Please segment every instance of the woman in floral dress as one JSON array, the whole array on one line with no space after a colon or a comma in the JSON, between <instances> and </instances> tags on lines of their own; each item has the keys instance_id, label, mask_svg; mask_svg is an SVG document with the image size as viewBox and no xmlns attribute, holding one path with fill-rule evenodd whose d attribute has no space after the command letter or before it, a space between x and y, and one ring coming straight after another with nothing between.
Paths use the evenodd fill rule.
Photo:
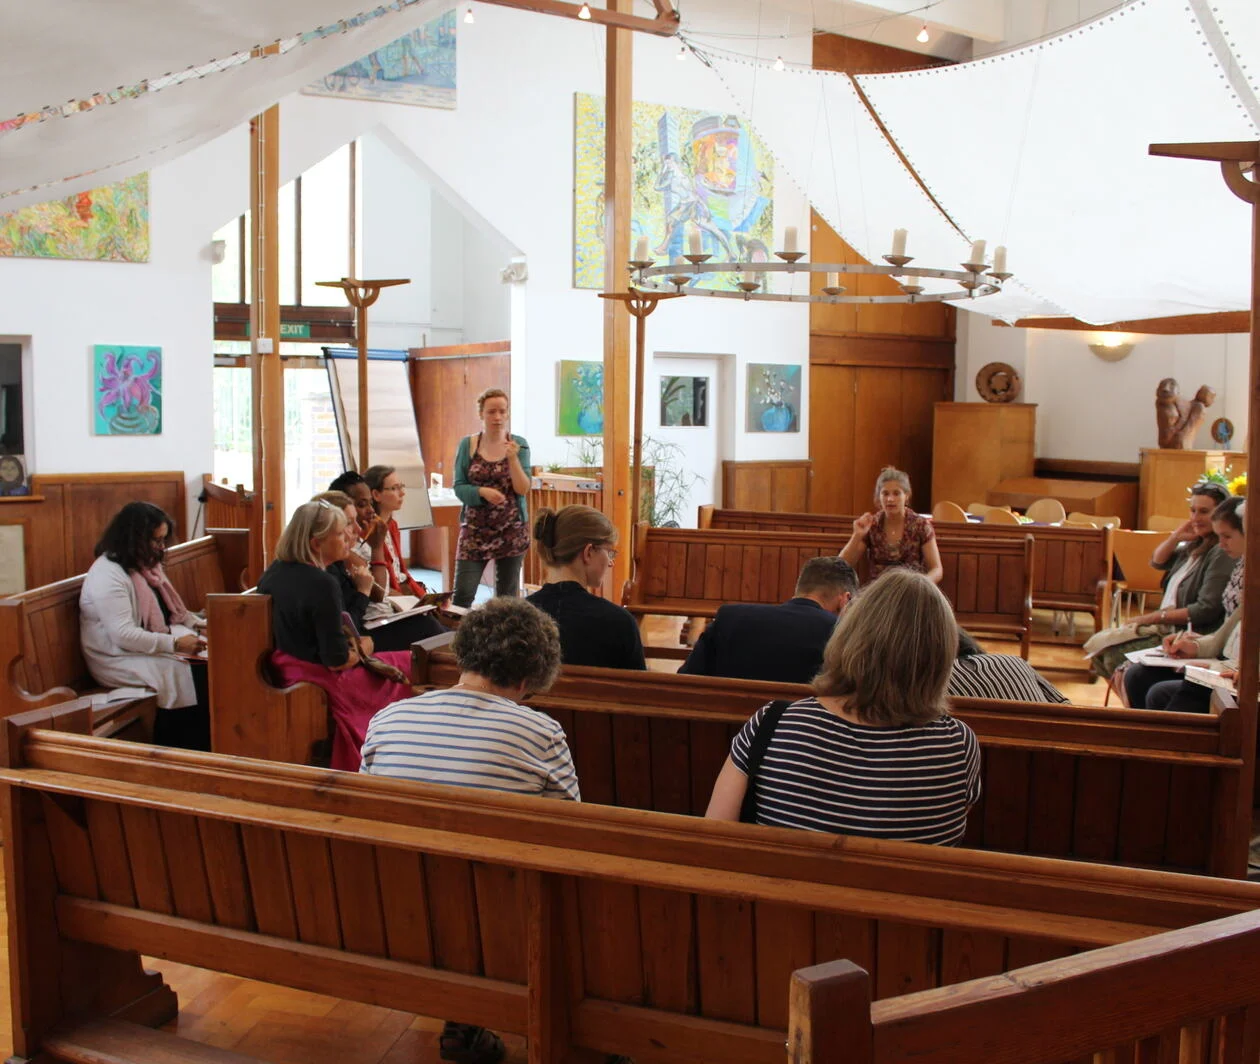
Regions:
<instances>
[{"instance_id":1,"label":"woman in floral dress","mask_svg":"<svg viewBox=\"0 0 1260 1064\"><path fill-rule=\"evenodd\" d=\"M888 567L900 566L924 573L935 583L939 583L943 575L943 568L931 521L908 508L911 491L909 476L893 467L884 467L877 480L875 498L880 508L879 513L864 513L854 521L853 533L839 556L856 568L863 557L867 558L872 580Z\"/></svg>"},{"instance_id":2,"label":"woman in floral dress","mask_svg":"<svg viewBox=\"0 0 1260 1064\"><path fill-rule=\"evenodd\" d=\"M522 560L530 544L526 513L527 495L531 482L529 471L529 446L524 438L508 434L508 397L502 389L490 388L477 397L478 411L483 427L481 432L461 440L455 460L454 491L463 504L456 557L453 604L465 607L471 606L487 561L495 562L495 595L519 595Z\"/></svg>"}]
</instances>

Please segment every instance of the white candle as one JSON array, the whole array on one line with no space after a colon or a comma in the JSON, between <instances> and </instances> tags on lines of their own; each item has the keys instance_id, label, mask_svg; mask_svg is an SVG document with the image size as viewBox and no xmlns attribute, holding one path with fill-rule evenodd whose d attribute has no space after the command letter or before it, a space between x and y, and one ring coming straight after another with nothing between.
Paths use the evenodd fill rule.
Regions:
<instances>
[{"instance_id":1,"label":"white candle","mask_svg":"<svg viewBox=\"0 0 1260 1064\"><path fill-rule=\"evenodd\" d=\"M790 253L797 251L798 231L796 226L788 226L785 231L783 251Z\"/></svg>"},{"instance_id":2,"label":"white candle","mask_svg":"<svg viewBox=\"0 0 1260 1064\"><path fill-rule=\"evenodd\" d=\"M895 256L903 256L905 253L907 238L907 230L903 228L899 228L894 231L892 249L891 255Z\"/></svg>"},{"instance_id":3,"label":"white candle","mask_svg":"<svg viewBox=\"0 0 1260 1064\"><path fill-rule=\"evenodd\" d=\"M985 259L986 241L982 239L974 242L972 246L970 260L971 263L984 263Z\"/></svg>"},{"instance_id":4,"label":"white candle","mask_svg":"<svg viewBox=\"0 0 1260 1064\"><path fill-rule=\"evenodd\" d=\"M648 241L646 237L639 237L636 242L635 246L634 261L647 261L649 257L648 254Z\"/></svg>"},{"instance_id":5,"label":"white candle","mask_svg":"<svg viewBox=\"0 0 1260 1064\"><path fill-rule=\"evenodd\" d=\"M749 283L756 283L756 277L754 271L745 271L742 276L743 281Z\"/></svg>"},{"instance_id":6,"label":"white candle","mask_svg":"<svg viewBox=\"0 0 1260 1064\"><path fill-rule=\"evenodd\" d=\"M826 287L831 288L835 288L839 287L839 276L838 272L828 272L826 275Z\"/></svg>"},{"instance_id":7,"label":"white candle","mask_svg":"<svg viewBox=\"0 0 1260 1064\"><path fill-rule=\"evenodd\" d=\"M1004 246L999 246L995 248L993 262L993 272L998 273L1002 273L1007 272L1007 248Z\"/></svg>"},{"instance_id":8,"label":"white candle","mask_svg":"<svg viewBox=\"0 0 1260 1064\"><path fill-rule=\"evenodd\" d=\"M702 254L702 244L700 232L693 229L690 233L688 239L689 253L693 255L698 255Z\"/></svg>"}]
</instances>

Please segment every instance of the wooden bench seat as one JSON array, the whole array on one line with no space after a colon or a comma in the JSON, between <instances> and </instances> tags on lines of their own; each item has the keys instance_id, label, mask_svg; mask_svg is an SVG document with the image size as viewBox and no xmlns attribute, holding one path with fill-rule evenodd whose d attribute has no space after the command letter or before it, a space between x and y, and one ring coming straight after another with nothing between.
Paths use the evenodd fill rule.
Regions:
<instances>
[{"instance_id":1,"label":"wooden bench seat","mask_svg":"<svg viewBox=\"0 0 1260 1064\"><path fill-rule=\"evenodd\" d=\"M176 1015L175 995L139 963L146 955L338 997L477 1024L526 1036L533 1064L560 1063L573 1048L630 1055L640 1064L691 1064L698 1060L777 1064L783 1059L790 972L846 957L871 973L875 998L891 999L1064 956L1086 965L1089 951L1260 908L1260 884L704 821L663 814L437 786L123 743L73 732L90 727L85 712L54 707L6 720L0 758L9 926L15 1054L33 1058L56 1032L70 1041L76 1025L109 1018L158 1026Z\"/></svg>"},{"instance_id":2,"label":"wooden bench seat","mask_svg":"<svg viewBox=\"0 0 1260 1064\"><path fill-rule=\"evenodd\" d=\"M5 671L0 681L0 716L7 716L102 690L91 677L80 648L79 598L84 577L80 575L0 600L0 667ZM163 561L168 577L190 609L202 610L209 594L240 586L239 579L246 562L247 533L234 530L210 530L207 536L171 547ZM117 704L102 711L102 724L115 717L121 706Z\"/></svg>"},{"instance_id":3,"label":"wooden bench seat","mask_svg":"<svg viewBox=\"0 0 1260 1064\"><path fill-rule=\"evenodd\" d=\"M627 586L624 604L639 619L656 614L710 618L725 603L780 603L792 597L802 566L812 557L838 554L848 537L838 533L652 528L642 523L637 530L635 579ZM940 587L953 606L960 624L975 634L1017 640L1025 660L1029 652L1033 560L1031 538L1025 535L975 536L963 528L937 535L944 571ZM686 648L644 646L649 656L686 657Z\"/></svg>"}]
</instances>

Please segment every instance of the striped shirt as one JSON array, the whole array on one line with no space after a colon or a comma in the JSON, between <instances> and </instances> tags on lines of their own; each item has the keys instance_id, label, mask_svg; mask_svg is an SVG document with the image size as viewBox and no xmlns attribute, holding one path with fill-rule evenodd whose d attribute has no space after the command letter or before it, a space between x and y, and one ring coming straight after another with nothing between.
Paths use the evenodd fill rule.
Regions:
<instances>
[{"instance_id":1,"label":"striped shirt","mask_svg":"<svg viewBox=\"0 0 1260 1064\"><path fill-rule=\"evenodd\" d=\"M1070 700L1046 680L1024 659L1011 655L984 653L960 656L956 661L946 690L949 696L1029 702L1066 703Z\"/></svg>"},{"instance_id":2,"label":"striped shirt","mask_svg":"<svg viewBox=\"0 0 1260 1064\"><path fill-rule=\"evenodd\" d=\"M969 726L948 716L922 726L882 727L855 724L829 711L811 696L788 707L779 722L754 781L757 823L852 835L939 844L956 843L964 833L968 808L980 794L980 763L978 743ZM746 775L750 745L768 707L763 707L746 723L732 743L731 760Z\"/></svg>"},{"instance_id":3,"label":"striped shirt","mask_svg":"<svg viewBox=\"0 0 1260 1064\"><path fill-rule=\"evenodd\" d=\"M372 717L362 749L361 772L390 777L539 796L580 800L578 781L562 727L549 716L501 697L471 690L444 689L431 691L391 704Z\"/></svg>"}]
</instances>

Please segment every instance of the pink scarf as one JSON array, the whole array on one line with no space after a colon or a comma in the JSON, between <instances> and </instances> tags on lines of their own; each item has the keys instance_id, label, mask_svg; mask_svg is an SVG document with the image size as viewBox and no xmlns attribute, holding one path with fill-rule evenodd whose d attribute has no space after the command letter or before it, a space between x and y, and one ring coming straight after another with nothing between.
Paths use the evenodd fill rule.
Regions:
<instances>
[{"instance_id":1,"label":"pink scarf","mask_svg":"<svg viewBox=\"0 0 1260 1064\"><path fill-rule=\"evenodd\" d=\"M190 615L177 591L170 582L160 564L150 568L134 570L130 574L135 591L141 626L150 632L169 633L169 629L154 590L161 594L169 612L171 623L182 624L189 620Z\"/></svg>"}]
</instances>

